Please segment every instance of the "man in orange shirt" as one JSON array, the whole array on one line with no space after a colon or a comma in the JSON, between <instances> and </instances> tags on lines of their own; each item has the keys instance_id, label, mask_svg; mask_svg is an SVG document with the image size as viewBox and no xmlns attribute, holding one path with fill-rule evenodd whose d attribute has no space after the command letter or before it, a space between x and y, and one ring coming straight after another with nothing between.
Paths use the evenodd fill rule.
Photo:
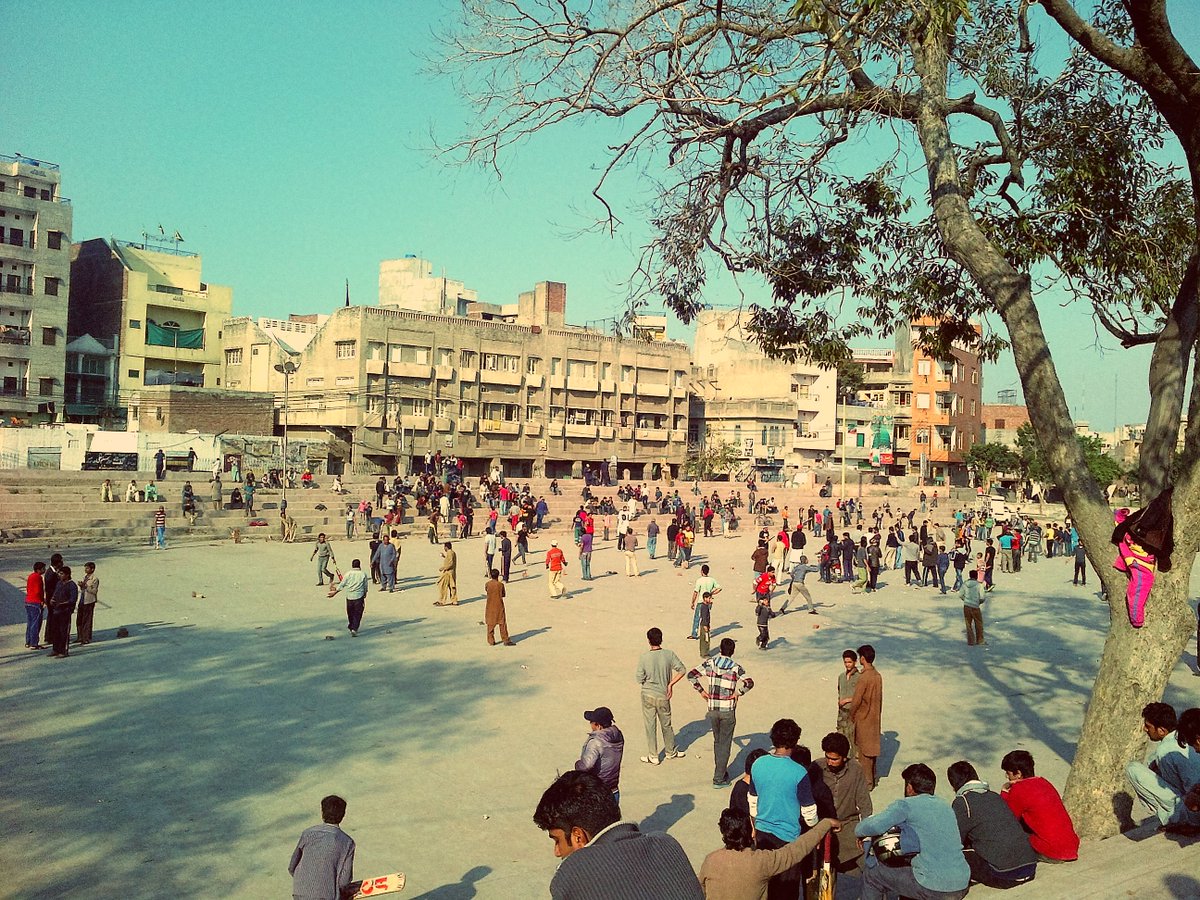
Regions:
<instances>
[{"instance_id":1,"label":"man in orange shirt","mask_svg":"<svg viewBox=\"0 0 1200 900\"><path fill-rule=\"evenodd\" d=\"M545 564L548 572L549 594L552 599L567 596L565 590L562 579L562 572L566 565L565 555L559 547L557 541L552 541L550 550L546 554Z\"/></svg>"}]
</instances>

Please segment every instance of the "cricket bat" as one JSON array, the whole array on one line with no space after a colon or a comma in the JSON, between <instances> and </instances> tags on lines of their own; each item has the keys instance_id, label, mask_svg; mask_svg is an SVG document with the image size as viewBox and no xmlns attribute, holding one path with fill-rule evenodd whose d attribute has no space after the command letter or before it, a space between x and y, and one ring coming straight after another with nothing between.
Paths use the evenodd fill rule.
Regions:
<instances>
[{"instance_id":1,"label":"cricket bat","mask_svg":"<svg viewBox=\"0 0 1200 900\"><path fill-rule=\"evenodd\" d=\"M356 892L348 895L354 900L360 900L385 894L397 893L403 890L406 881L404 873L399 872L388 875L366 879L359 883Z\"/></svg>"}]
</instances>

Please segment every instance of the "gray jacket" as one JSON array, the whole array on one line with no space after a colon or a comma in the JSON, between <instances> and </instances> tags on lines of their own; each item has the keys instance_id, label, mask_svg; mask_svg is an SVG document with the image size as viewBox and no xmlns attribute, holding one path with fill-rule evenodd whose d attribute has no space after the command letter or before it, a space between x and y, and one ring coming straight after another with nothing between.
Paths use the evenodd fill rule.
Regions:
<instances>
[{"instance_id":1,"label":"gray jacket","mask_svg":"<svg viewBox=\"0 0 1200 900\"><path fill-rule=\"evenodd\" d=\"M623 734L615 724L590 733L582 749L580 758L574 765L575 770L589 772L595 775L611 790L615 792L619 790L619 778L624 746Z\"/></svg>"}]
</instances>

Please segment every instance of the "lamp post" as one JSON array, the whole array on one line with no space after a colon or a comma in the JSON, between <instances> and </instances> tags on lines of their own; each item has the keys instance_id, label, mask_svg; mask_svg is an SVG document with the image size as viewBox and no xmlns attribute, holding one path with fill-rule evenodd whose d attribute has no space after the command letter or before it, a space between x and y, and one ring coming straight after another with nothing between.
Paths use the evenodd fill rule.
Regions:
<instances>
[{"instance_id":1,"label":"lamp post","mask_svg":"<svg viewBox=\"0 0 1200 900\"><path fill-rule=\"evenodd\" d=\"M284 363L274 365L274 369L283 374L285 385L285 401L283 411L283 463L282 496L286 502L287 495L288 479L287 475L288 463L288 415L290 378L299 368L299 364L287 359Z\"/></svg>"}]
</instances>

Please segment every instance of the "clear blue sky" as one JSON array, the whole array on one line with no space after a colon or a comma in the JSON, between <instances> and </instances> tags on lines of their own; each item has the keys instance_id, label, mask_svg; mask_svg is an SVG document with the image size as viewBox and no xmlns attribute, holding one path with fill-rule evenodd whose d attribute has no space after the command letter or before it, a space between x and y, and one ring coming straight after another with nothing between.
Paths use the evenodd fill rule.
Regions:
<instances>
[{"instance_id":1,"label":"clear blue sky","mask_svg":"<svg viewBox=\"0 0 1200 900\"><path fill-rule=\"evenodd\" d=\"M10 2L4 5L14 38L6 42L4 91L0 95L0 154L17 152L61 164L64 195L74 200L74 240L113 236L137 241L143 231L180 231L186 248L203 254L205 280L233 286L235 314L285 316L290 312L326 312L342 302L346 277L355 303L375 302L379 261L413 252L494 302L508 302L538 281L555 280L569 284L568 318L575 323L615 314L646 233L632 204L623 210L627 225L616 237L580 231L597 214L589 193L596 177L598 128L570 126L554 131L509 157L502 183L482 171L447 166L430 154L431 134L453 136L471 114L449 85L422 73L439 17L457 5L449 2L227 2ZM1052 310L1045 315L1054 353L1075 415L1107 429L1114 415L1113 377L1096 369L1121 359L1124 376L1118 421L1143 421L1146 412L1145 366L1117 353L1099 353L1092 323L1077 311ZM1003 361L985 374L985 399L1018 384L1012 362ZM1175 0L1172 6L1185 46L1200 52L1200 26L1182 12L1193 0ZM738 301L723 279L707 299L718 306ZM686 338L686 330L674 322L671 333Z\"/></svg>"}]
</instances>

